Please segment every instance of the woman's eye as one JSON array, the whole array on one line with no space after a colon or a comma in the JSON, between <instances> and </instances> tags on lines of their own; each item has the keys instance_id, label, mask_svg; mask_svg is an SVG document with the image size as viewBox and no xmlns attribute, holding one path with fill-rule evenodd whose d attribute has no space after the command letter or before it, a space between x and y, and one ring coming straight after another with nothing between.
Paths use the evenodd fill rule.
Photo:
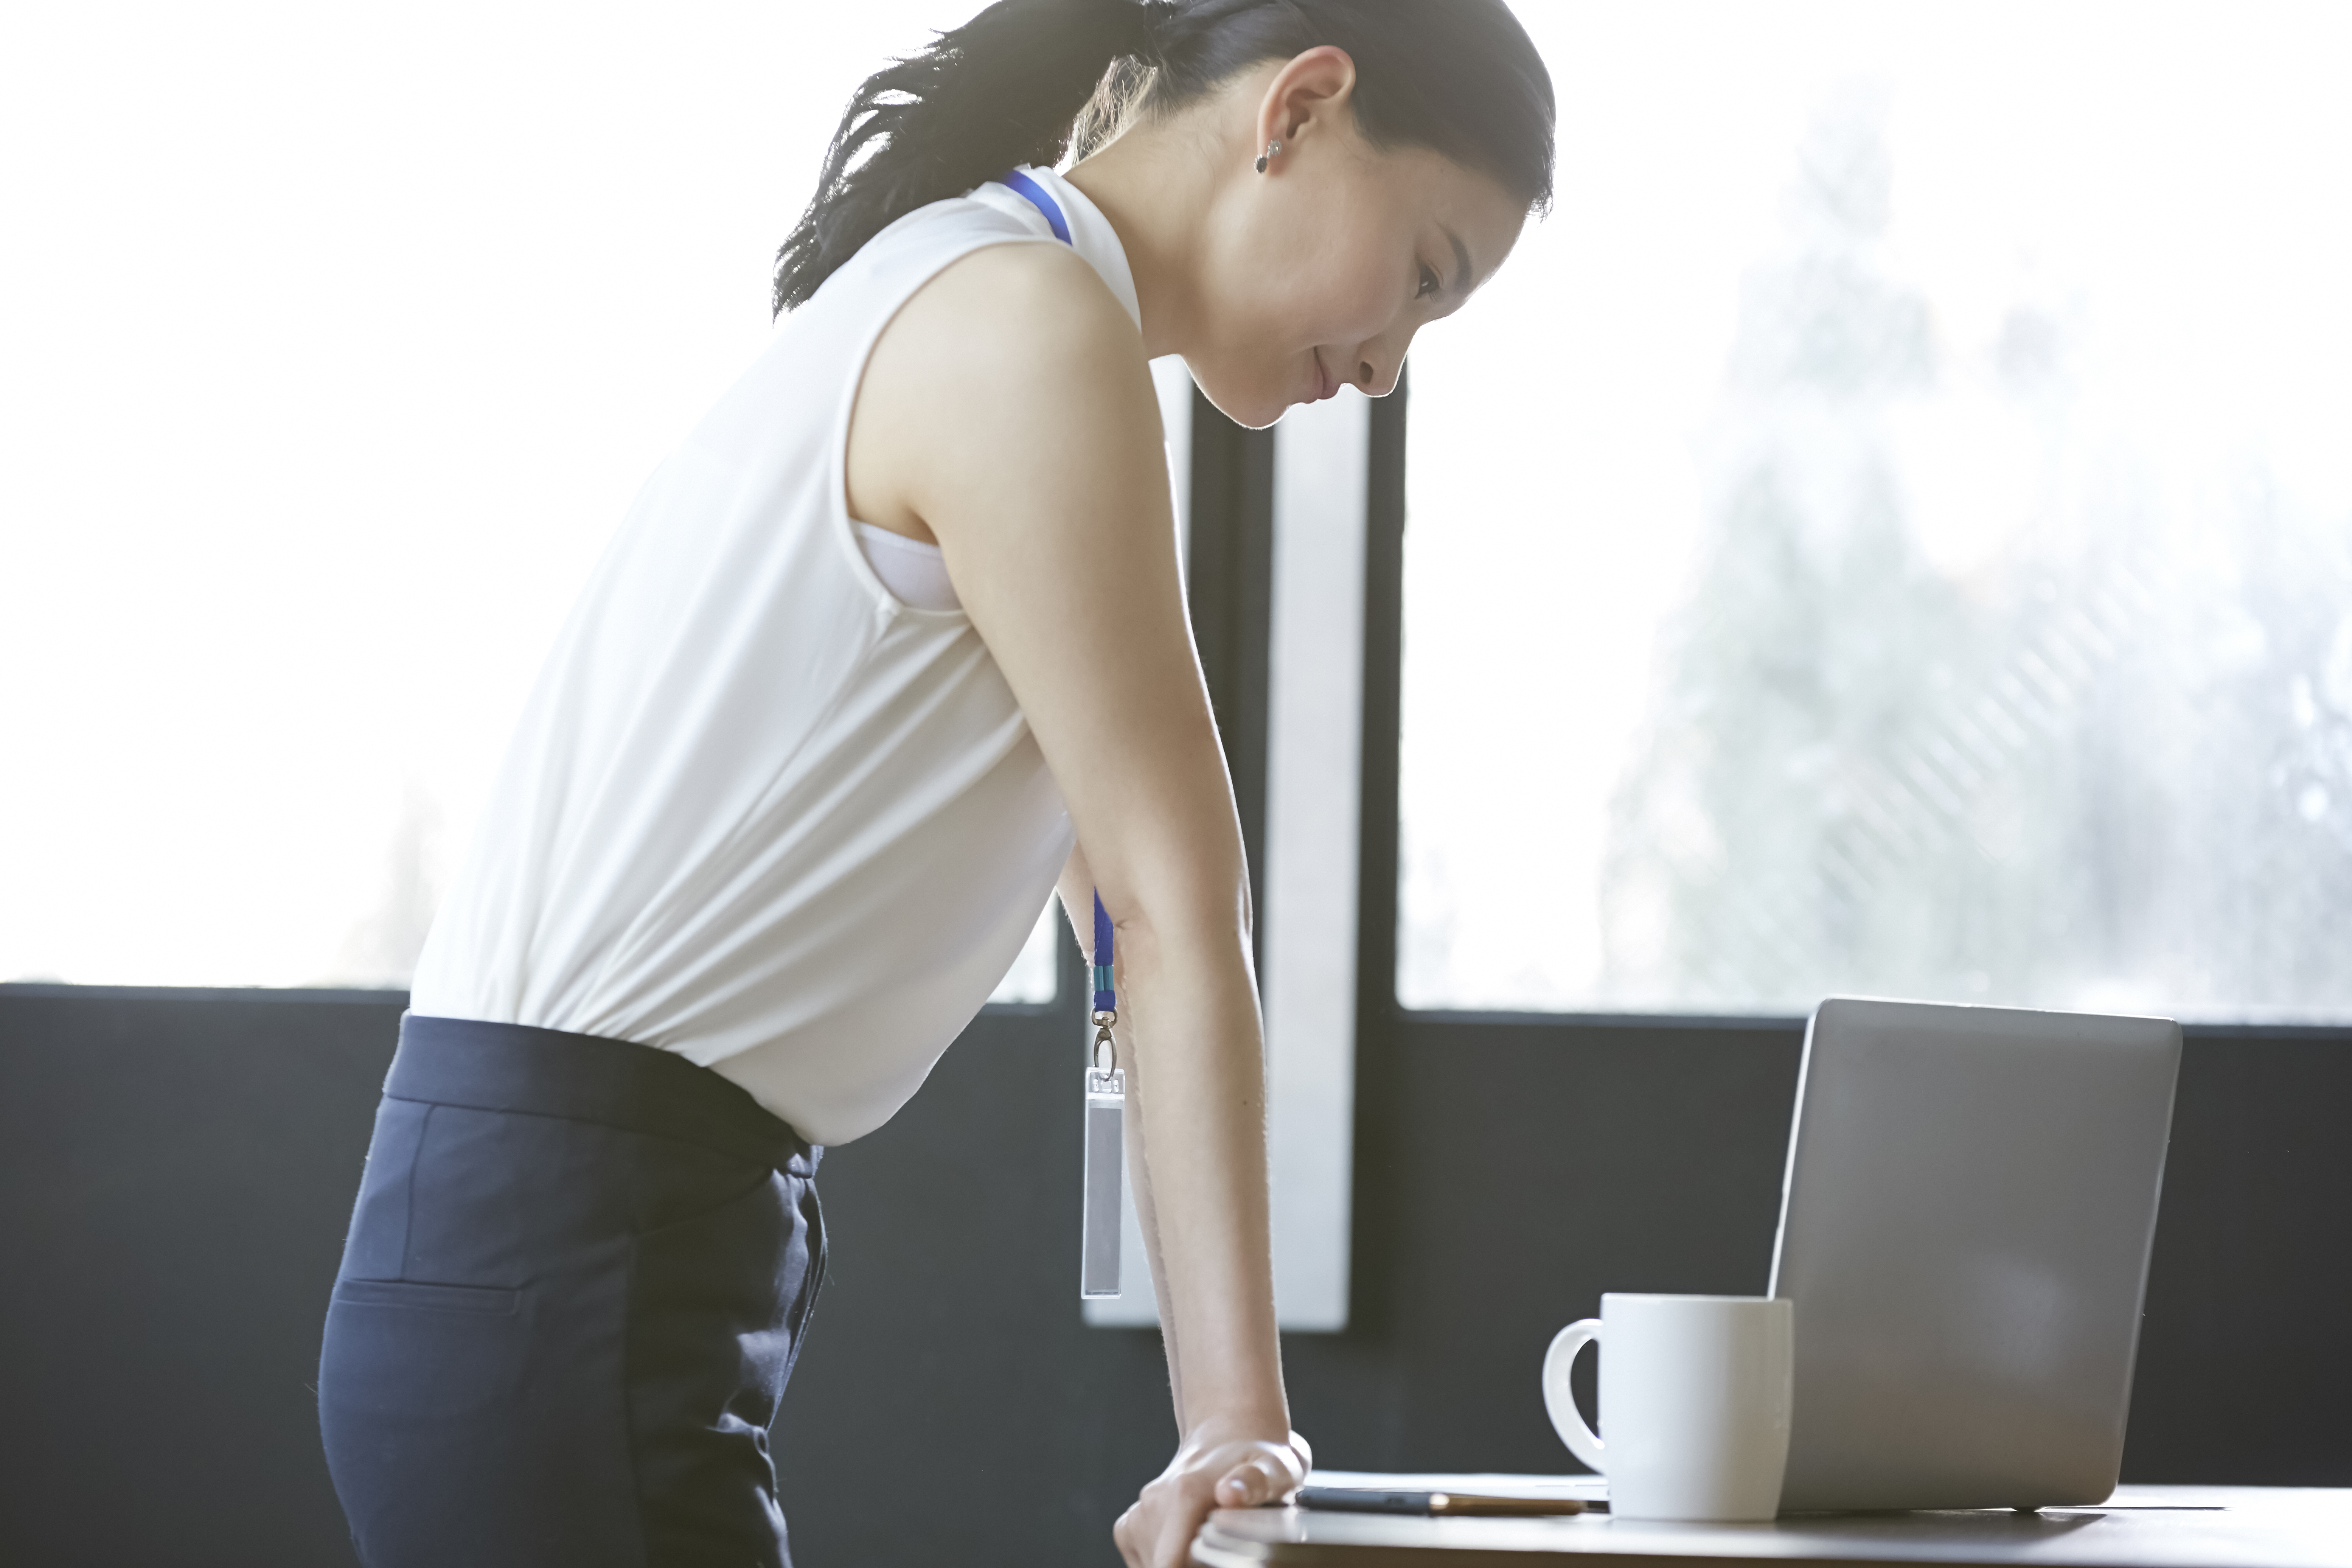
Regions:
<instances>
[{"instance_id":1,"label":"woman's eye","mask_svg":"<svg viewBox=\"0 0 2352 1568\"><path fill-rule=\"evenodd\" d=\"M1424 265L1420 269L1419 288L1415 298L1424 298L1439 291L1442 286L1441 280L1433 268Z\"/></svg>"}]
</instances>

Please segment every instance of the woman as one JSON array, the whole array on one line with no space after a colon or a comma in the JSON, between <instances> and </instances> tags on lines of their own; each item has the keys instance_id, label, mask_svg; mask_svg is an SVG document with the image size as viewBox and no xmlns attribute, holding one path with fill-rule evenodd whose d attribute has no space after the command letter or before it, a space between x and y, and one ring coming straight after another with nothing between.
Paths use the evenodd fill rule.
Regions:
<instances>
[{"instance_id":1,"label":"woman","mask_svg":"<svg viewBox=\"0 0 2352 1568\"><path fill-rule=\"evenodd\" d=\"M1238 821L1183 607L1150 358L1177 353L1217 406L1251 426L1349 385L1386 395L1419 327L1453 310L1502 261L1550 185L1552 99L1541 61L1499 0L1005 0L867 83L842 122L816 198L779 256L777 341L650 480L574 612L530 700L469 858L422 955L327 1325L320 1394L329 1463L370 1567L787 1562L765 1439L824 1268L818 1147L869 1132L908 1099L1006 969L1048 891L1115 921L1131 1173L1161 1312L1181 1447L1114 1531L1129 1563L1175 1564L1209 1508L1280 1501L1306 1472L1282 1388L1270 1273L1261 1046ZM1083 158L1057 176L1075 126Z\"/></svg>"}]
</instances>

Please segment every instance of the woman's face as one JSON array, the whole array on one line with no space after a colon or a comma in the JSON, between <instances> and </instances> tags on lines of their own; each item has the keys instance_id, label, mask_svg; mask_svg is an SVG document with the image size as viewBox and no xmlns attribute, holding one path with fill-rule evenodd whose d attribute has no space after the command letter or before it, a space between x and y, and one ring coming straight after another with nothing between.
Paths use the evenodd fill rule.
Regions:
<instances>
[{"instance_id":1,"label":"woman's face","mask_svg":"<svg viewBox=\"0 0 2352 1568\"><path fill-rule=\"evenodd\" d=\"M1377 149L1362 139L1345 100L1353 83L1353 65L1338 50L1317 50L1265 77L1257 127L1284 144L1264 174L1242 174L1223 184L1203 231L1196 323L1183 355L1200 388L1227 416L1252 428L1272 424L1290 405L1319 400L1347 384L1376 397L1393 390L1415 331L1453 312L1506 259L1522 227L1527 207L1491 180L1423 149Z\"/></svg>"}]
</instances>

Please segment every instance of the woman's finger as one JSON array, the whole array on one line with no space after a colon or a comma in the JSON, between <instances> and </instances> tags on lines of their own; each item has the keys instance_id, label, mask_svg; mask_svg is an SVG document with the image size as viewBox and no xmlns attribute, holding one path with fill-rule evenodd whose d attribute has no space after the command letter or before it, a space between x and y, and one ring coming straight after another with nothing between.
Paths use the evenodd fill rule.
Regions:
<instances>
[{"instance_id":1,"label":"woman's finger","mask_svg":"<svg viewBox=\"0 0 2352 1568\"><path fill-rule=\"evenodd\" d=\"M1217 1501L1223 1507L1255 1507L1273 1500L1287 1489L1287 1478L1279 1474L1280 1465L1272 1456L1261 1453L1249 1458L1229 1470L1217 1486Z\"/></svg>"}]
</instances>

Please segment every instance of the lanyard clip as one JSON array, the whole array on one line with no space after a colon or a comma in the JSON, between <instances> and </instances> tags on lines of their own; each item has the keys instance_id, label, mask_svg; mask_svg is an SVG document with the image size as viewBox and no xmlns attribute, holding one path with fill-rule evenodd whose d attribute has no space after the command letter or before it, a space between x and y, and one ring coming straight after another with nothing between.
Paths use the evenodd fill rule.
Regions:
<instances>
[{"instance_id":1,"label":"lanyard clip","mask_svg":"<svg viewBox=\"0 0 2352 1568\"><path fill-rule=\"evenodd\" d=\"M1091 1093L1121 1095L1124 1091L1124 1073L1118 1068L1113 1031L1117 1015L1114 1010L1104 1009L1093 1013L1096 1033L1092 1049L1092 1064L1088 1078L1088 1089Z\"/></svg>"}]
</instances>

